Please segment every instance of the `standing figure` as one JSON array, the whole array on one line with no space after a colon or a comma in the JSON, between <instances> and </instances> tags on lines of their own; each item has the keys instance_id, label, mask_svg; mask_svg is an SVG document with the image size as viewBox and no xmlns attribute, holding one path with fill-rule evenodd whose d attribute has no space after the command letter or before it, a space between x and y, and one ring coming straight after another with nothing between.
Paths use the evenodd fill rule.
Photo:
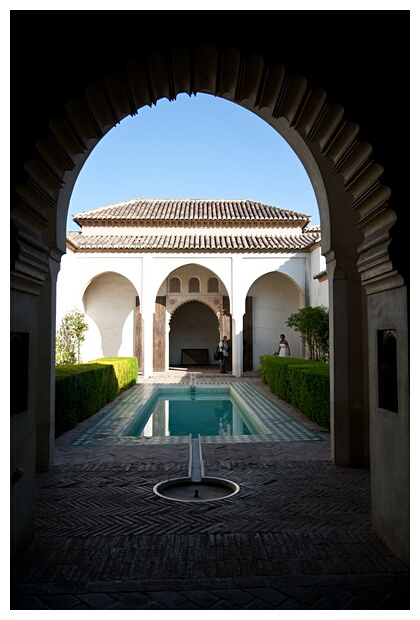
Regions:
<instances>
[{"instance_id":1,"label":"standing figure","mask_svg":"<svg viewBox=\"0 0 420 620\"><path fill-rule=\"evenodd\" d=\"M279 344L278 353L280 357L287 357L291 355L289 344L287 340L286 341L285 336L286 335L282 334L280 336L280 340Z\"/></svg>"},{"instance_id":2,"label":"standing figure","mask_svg":"<svg viewBox=\"0 0 420 620\"><path fill-rule=\"evenodd\" d=\"M227 337L226 335L222 337L224 338L219 342L219 349L222 353L223 354L220 360L220 373L226 373L225 366L226 360L228 356L228 346Z\"/></svg>"}]
</instances>

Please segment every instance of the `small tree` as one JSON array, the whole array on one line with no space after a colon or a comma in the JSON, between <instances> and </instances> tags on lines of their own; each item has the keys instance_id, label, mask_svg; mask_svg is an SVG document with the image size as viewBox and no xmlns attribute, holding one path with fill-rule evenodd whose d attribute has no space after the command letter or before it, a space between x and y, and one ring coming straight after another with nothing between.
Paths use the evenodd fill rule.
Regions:
<instances>
[{"instance_id":1,"label":"small tree","mask_svg":"<svg viewBox=\"0 0 420 620\"><path fill-rule=\"evenodd\" d=\"M65 364L73 364L80 363L80 348L81 344L85 339L85 333L88 329L88 325L85 319L85 315L76 308L66 314L63 318L59 329L56 335L56 365Z\"/></svg>"},{"instance_id":2,"label":"small tree","mask_svg":"<svg viewBox=\"0 0 420 620\"><path fill-rule=\"evenodd\" d=\"M321 305L316 307L308 307L300 309L297 313L290 315L286 322L287 325L300 333L302 342L307 346L310 360L327 362L329 359L329 321L328 310Z\"/></svg>"}]
</instances>

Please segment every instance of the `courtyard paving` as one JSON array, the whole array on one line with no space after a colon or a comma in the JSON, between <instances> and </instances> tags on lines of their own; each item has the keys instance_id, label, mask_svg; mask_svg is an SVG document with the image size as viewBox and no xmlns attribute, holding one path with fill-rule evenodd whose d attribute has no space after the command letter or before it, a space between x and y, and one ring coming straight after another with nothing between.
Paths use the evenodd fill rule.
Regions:
<instances>
[{"instance_id":1,"label":"courtyard paving","mask_svg":"<svg viewBox=\"0 0 420 620\"><path fill-rule=\"evenodd\" d=\"M305 418L300 411L277 398L254 372L237 378L204 368L197 376L197 383L247 382L314 434L314 441L219 442L202 444L205 474L234 481L241 488L236 495L212 502L175 502L154 494L153 487L160 481L188 475L189 443L87 443L75 446L74 440L118 404L118 400L56 441L55 466L50 472L37 475L34 540L12 569L12 610L277 610L410 610L410 572L372 532L370 508L370 479L368 470L337 467L330 462L330 434ZM188 383L191 376L180 368L139 380L140 385L159 383Z\"/></svg>"}]
</instances>

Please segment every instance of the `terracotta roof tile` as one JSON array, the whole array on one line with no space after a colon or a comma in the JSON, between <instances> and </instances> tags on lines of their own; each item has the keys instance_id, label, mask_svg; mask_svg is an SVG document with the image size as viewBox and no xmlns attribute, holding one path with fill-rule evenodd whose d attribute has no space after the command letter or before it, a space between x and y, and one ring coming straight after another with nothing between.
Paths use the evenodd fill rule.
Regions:
<instances>
[{"instance_id":1,"label":"terracotta roof tile","mask_svg":"<svg viewBox=\"0 0 420 620\"><path fill-rule=\"evenodd\" d=\"M115 225L116 221L134 225L144 222L152 222L161 221L166 223L183 220L202 221L241 221L280 222L278 221L302 223L302 227L310 222L312 216L244 199L240 200L187 200L175 199L169 200L143 199L139 198L86 211L73 215L73 220L80 225L84 223L102 225Z\"/></svg>"},{"instance_id":2,"label":"terracotta roof tile","mask_svg":"<svg viewBox=\"0 0 420 620\"><path fill-rule=\"evenodd\" d=\"M142 252L191 252L197 251L212 252L284 252L306 250L320 240L320 233L312 232L286 236L274 235L202 235L198 234L172 235L89 235L78 232L67 232L67 242L74 251L113 252L117 251Z\"/></svg>"}]
</instances>

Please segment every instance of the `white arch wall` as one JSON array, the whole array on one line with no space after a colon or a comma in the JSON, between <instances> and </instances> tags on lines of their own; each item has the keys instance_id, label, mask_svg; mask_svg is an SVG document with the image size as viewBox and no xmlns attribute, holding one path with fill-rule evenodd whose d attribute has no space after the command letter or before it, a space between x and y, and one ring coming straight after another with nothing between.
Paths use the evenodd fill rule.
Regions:
<instances>
[{"instance_id":1,"label":"white arch wall","mask_svg":"<svg viewBox=\"0 0 420 620\"><path fill-rule=\"evenodd\" d=\"M308 287L307 285L308 271L311 267L308 263L308 254L300 253L285 255L276 255L248 256L240 257L234 256L232 260L232 270L235 275L235 279L233 291L233 311L236 316L242 316L245 312L245 300L250 288L256 280L267 273L278 272L286 275L295 282L303 296Z\"/></svg>"},{"instance_id":2,"label":"white arch wall","mask_svg":"<svg viewBox=\"0 0 420 620\"><path fill-rule=\"evenodd\" d=\"M119 298L119 306L126 303L133 304L136 294L139 298L144 330L143 342L145 373L152 373L153 319L156 295L167 295L167 277L178 269L182 276L182 292L187 293L188 278L195 275L201 280L201 293L205 294L209 272L219 277L221 294L229 295L233 321L236 328L232 334L232 349L236 350L234 339L242 333L242 324L247 294L254 297L254 316L258 322L254 331L254 367L258 368L260 355L274 352L281 332L286 331L285 322L289 315L305 305L316 305L310 299L319 282L312 279L322 268L320 252L273 255L189 255L121 254L102 254L74 253L69 250L63 258L57 284L57 327L66 312L76 307L87 314L90 328L82 348L82 359L86 361L111 354L134 356L134 318L128 318L128 314L134 313L134 307L129 309L123 331L120 324L120 313L125 311L119 308L117 315L113 300ZM288 332L293 354L300 357L304 354L298 334ZM113 331L111 327L100 330L97 324L103 314L113 323L119 326ZM242 373L241 343L238 343L236 357L238 366L236 372ZM113 352L108 346L104 349L102 337L106 331ZM131 284L110 275L105 278L106 273L123 275ZM263 275L267 284L260 288L256 283ZM280 274L284 275L280 280L275 278ZM279 298L283 307L279 311Z\"/></svg>"},{"instance_id":3,"label":"white arch wall","mask_svg":"<svg viewBox=\"0 0 420 620\"><path fill-rule=\"evenodd\" d=\"M211 270L219 279L222 287L220 292L224 294L223 286L231 300L231 311L242 315L245 311L245 300L248 290L255 280L267 273L277 271L291 277L309 303L315 287L309 291L308 286L315 274L321 270L318 260L325 261L320 253L280 255L237 255L229 256L189 255L115 254L79 254L68 250L62 259L61 266L57 281L57 303L56 318L58 326L66 312L76 307L83 311L82 300L84 292L90 281L98 275L108 271L118 273L126 277L134 286L140 299L141 310L143 314L148 310L153 313L156 296L167 294L166 281L169 274L178 268L183 268L193 263L204 268L201 272L195 265L190 274L198 274L203 280L203 293L207 281L206 269ZM326 292L322 298L328 298Z\"/></svg>"},{"instance_id":4,"label":"white arch wall","mask_svg":"<svg viewBox=\"0 0 420 620\"><path fill-rule=\"evenodd\" d=\"M82 361L88 361L104 357L130 357L135 355L134 345L135 341L135 305L136 291L132 284L124 277L118 274L108 272L97 277L91 282L86 290L83 301L89 329L86 335L86 339L81 348Z\"/></svg>"},{"instance_id":5,"label":"white arch wall","mask_svg":"<svg viewBox=\"0 0 420 620\"><path fill-rule=\"evenodd\" d=\"M63 257L57 280L57 299L56 328L58 329L65 314L76 308L84 313L89 327L81 347L82 363L94 359L111 356L133 356L135 337L135 303L141 283L142 262L138 257L76 254L69 250Z\"/></svg>"},{"instance_id":6,"label":"white arch wall","mask_svg":"<svg viewBox=\"0 0 420 620\"><path fill-rule=\"evenodd\" d=\"M298 333L286 326L286 320L293 313L297 312L304 304L303 296L294 282L287 277L276 272L271 272L258 279L251 287L248 293L252 298L253 328L253 359L254 369L259 368L259 359L261 355L273 354L277 350L281 332L285 334L291 349L292 357L304 357L304 350Z\"/></svg>"},{"instance_id":7,"label":"white arch wall","mask_svg":"<svg viewBox=\"0 0 420 620\"><path fill-rule=\"evenodd\" d=\"M108 272L118 273L131 282L136 291L136 295L140 296L142 282L143 262L139 256L97 254L93 255L82 253L75 253L68 249L66 254L62 258L60 271L57 278L57 290L56 321L58 326L66 313L75 307L84 312L83 297L87 288L94 278L101 274Z\"/></svg>"}]
</instances>

